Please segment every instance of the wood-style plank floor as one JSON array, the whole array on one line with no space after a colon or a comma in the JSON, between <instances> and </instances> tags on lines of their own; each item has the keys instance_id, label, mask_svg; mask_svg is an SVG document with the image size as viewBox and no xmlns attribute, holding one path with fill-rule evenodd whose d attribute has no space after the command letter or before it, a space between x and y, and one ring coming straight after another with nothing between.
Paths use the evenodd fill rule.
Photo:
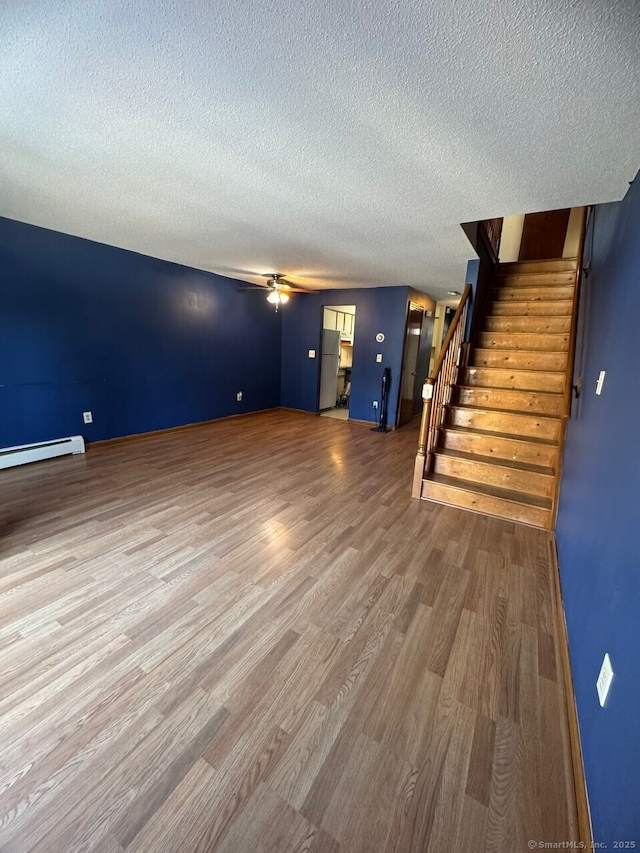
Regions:
<instances>
[{"instance_id":1,"label":"wood-style plank floor","mask_svg":"<svg viewBox=\"0 0 640 853\"><path fill-rule=\"evenodd\" d=\"M193 853L213 850L228 853L417 853L526 851L528 840L576 841L566 733L566 716L557 660L548 533L410 498L416 431L410 427L384 436L365 427L291 412L277 411L89 450L86 456L48 461L1 473L0 533L0 849L5 853Z\"/></svg>"}]
</instances>

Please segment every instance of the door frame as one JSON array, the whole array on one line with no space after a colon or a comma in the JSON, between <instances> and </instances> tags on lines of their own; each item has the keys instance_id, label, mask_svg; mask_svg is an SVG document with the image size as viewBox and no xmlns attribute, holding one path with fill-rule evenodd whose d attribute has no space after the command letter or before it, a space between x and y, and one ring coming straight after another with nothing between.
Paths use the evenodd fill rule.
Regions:
<instances>
[{"instance_id":1,"label":"door frame","mask_svg":"<svg viewBox=\"0 0 640 853\"><path fill-rule=\"evenodd\" d=\"M403 336L403 345L400 377L398 385L398 389L396 409L396 419L395 424L396 428L400 427L402 392L404 381L405 363L407 352L407 335L411 310L422 312L422 319L420 327L420 334L418 337L418 352L416 358L416 369L418 364L420 345L422 338L422 331L424 323L424 319L427 309L415 302L410 299L407 303ZM406 422L410 423L414 416Z\"/></svg>"},{"instance_id":2,"label":"door frame","mask_svg":"<svg viewBox=\"0 0 640 853\"><path fill-rule=\"evenodd\" d=\"M315 403L317 416L321 414L320 403L322 368L322 341L323 337L325 308L340 313L347 313L340 310L346 306L353 307L352 342L352 346L355 347L355 324L358 307L357 302L340 302L338 303L321 303L319 311L319 319L317 339L316 358L317 365L316 370L316 386ZM353 371L350 378L353 379Z\"/></svg>"}]
</instances>

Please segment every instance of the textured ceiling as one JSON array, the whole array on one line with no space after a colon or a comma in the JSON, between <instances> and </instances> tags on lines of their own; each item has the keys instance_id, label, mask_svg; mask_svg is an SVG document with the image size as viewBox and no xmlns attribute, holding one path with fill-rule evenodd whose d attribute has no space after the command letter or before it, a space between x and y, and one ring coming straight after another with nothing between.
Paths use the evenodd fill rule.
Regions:
<instances>
[{"instance_id":1,"label":"textured ceiling","mask_svg":"<svg viewBox=\"0 0 640 853\"><path fill-rule=\"evenodd\" d=\"M100 3L5 0L0 10L0 215L248 280L261 280L248 273L285 272L298 282L326 286L411 285L438 296L463 284L466 259L473 254L458 223L486 217L620 199L640 162L640 3L636 0L322 0L104 0Z\"/></svg>"}]
</instances>

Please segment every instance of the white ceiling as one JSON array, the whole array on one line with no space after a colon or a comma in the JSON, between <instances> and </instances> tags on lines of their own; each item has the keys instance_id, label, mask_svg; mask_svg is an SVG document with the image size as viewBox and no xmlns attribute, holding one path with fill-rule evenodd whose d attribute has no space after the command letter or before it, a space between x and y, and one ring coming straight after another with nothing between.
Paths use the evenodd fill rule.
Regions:
<instances>
[{"instance_id":1,"label":"white ceiling","mask_svg":"<svg viewBox=\"0 0 640 853\"><path fill-rule=\"evenodd\" d=\"M328 286L410 285L439 296L463 283L466 259L473 254L458 223L486 217L620 199L640 164L640 3L635 0L220 0L103 0L99 4L78 0L5 0L0 10L0 215L247 280L262 280L252 273L284 272L300 283Z\"/></svg>"}]
</instances>

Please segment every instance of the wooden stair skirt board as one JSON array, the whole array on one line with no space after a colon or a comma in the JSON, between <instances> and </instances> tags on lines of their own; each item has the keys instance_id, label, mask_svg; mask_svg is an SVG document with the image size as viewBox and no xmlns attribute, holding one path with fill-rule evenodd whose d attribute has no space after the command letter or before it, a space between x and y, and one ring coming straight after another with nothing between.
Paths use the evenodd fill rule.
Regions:
<instances>
[{"instance_id":1,"label":"wooden stair skirt board","mask_svg":"<svg viewBox=\"0 0 640 853\"><path fill-rule=\"evenodd\" d=\"M554 527L561 454L565 422L565 396L577 275L577 258L498 264L486 313L466 365L460 369L431 458L429 468L422 481L421 498L549 529Z\"/></svg>"}]
</instances>

